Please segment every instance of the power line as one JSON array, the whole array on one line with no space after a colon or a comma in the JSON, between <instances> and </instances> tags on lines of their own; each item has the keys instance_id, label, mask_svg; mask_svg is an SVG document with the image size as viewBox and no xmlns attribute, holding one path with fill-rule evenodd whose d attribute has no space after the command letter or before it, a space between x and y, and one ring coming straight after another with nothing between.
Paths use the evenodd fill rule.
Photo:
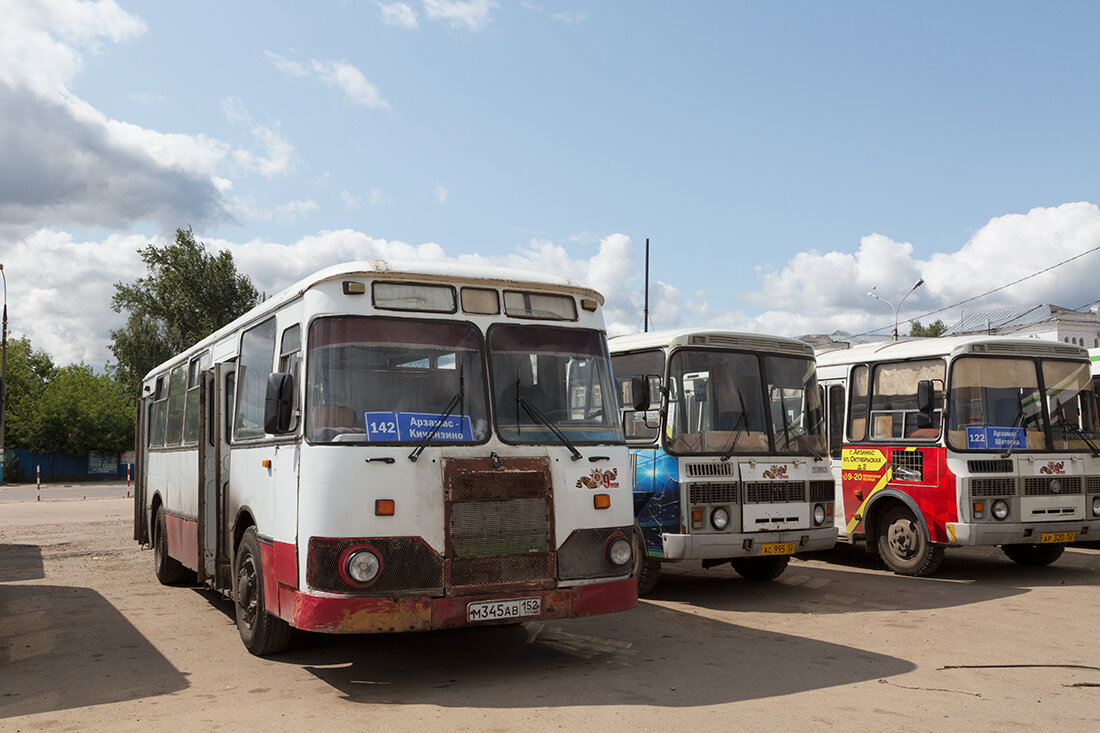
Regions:
<instances>
[{"instance_id":1,"label":"power line","mask_svg":"<svg viewBox=\"0 0 1100 733\"><path fill-rule=\"evenodd\" d=\"M975 296L965 299L954 304L937 309L913 318L907 319L908 322L917 321L979 299L1030 279L1073 261L1091 253L1100 250L1100 244L1086 251L1024 277ZM855 335L856 337L875 333L876 331L892 327L890 326L883 326Z\"/></svg>"}]
</instances>

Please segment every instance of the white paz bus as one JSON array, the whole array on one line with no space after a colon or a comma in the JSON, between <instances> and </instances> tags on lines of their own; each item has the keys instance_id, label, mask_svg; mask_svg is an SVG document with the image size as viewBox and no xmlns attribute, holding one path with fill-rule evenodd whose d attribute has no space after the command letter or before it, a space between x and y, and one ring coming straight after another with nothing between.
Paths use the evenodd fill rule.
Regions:
<instances>
[{"instance_id":1,"label":"white paz bus","mask_svg":"<svg viewBox=\"0 0 1100 733\"><path fill-rule=\"evenodd\" d=\"M1094 540L1100 533L1100 429L1086 350L1052 341L984 336L960 336L872 344L818 354L818 376L826 395L829 414L830 449L837 480L836 521L843 541L863 540L895 573L928 576L941 564L945 547L1000 546L1009 558L1022 565L1043 566L1058 560L1068 542Z\"/></svg>"},{"instance_id":2,"label":"white paz bus","mask_svg":"<svg viewBox=\"0 0 1100 733\"><path fill-rule=\"evenodd\" d=\"M638 601L632 572L630 463L619 423L602 316L602 295L566 280L499 269L427 264L405 267L373 260L336 266L309 276L148 373L139 405L135 540L153 545L157 578L166 585L196 578L233 598L241 639L252 654L264 655L286 648L290 627L332 633L407 631L582 616L626 610Z\"/></svg>"},{"instance_id":3,"label":"white paz bus","mask_svg":"<svg viewBox=\"0 0 1100 733\"><path fill-rule=\"evenodd\" d=\"M833 548L837 533L832 521L834 488L825 449L824 413L816 380L813 350L805 343L785 338L716 330L688 329L615 337L610 342L615 381L624 398L624 429L634 457L635 555L640 594L654 588L662 563L696 559L706 568L729 562L737 573L749 580L771 580L783 572L793 554Z\"/></svg>"}]
</instances>

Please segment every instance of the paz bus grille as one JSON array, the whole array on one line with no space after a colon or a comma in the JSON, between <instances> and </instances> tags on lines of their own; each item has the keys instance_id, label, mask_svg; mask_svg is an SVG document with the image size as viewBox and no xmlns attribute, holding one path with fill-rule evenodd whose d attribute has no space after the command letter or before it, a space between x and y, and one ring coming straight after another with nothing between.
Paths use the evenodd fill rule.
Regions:
<instances>
[{"instance_id":1,"label":"paz bus grille","mask_svg":"<svg viewBox=\"0 0 1100 733\"><path fill-rule=\"evenodd\" d=\"M487 459L446 459L444 469L446 529L445 575L447 591L464 593L553 587L556 564L553 539L553 513L551 484L548 463L543 459L498 459L499 469Z\"/></svg>"},{"instance_id":2,"label":"paz bus grille","mask_svg":"<svg viewBox=\"0 0 1100 733\"><path fill-rule=\"evenodd\" d=\"M1025 477L1024 482L1024 496L1049 496L1083 494L1081 476L1062 476L1053 478L1041 477Z\"/></svg>"},{"instance_id":3,"label":"paz bus grille","mask_svg":"<svg viewBox=\"0 0 1100 733\"><path fill-rule=\"evenodd\" d=\"M806 481L750 481L744 483L745 504L795 502L805 502L807 494Z\"/></svg>"}]
</instances>

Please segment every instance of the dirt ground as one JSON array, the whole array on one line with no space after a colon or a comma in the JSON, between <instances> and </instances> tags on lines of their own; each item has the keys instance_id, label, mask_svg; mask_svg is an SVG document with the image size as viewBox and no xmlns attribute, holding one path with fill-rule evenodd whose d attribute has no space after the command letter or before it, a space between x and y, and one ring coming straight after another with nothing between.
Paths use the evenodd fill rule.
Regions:
<instances>
[{"instance_id":1,"label":"dirt ground","mask_svg":"<svg viewBox=\"0 0 1100 733\"><path fill-rule=\"evenodd\" d=\"M759 584L741 580L728 568L706 571L685 567L666 570L654 594L630 612L604 617L425 634L358 637L297 634L286 654L261 660L248 654L238 639L229 602L204 589L160 587L153 575L153 555L131 540L132 501L115 499L0 503L0 731L316 729L452 731L635 730L977 730L1100 730L1099 549L1072 548L1050 569L1016 567L997 550L955 551L934 579L912 579L889 575L864 554L848 550L795 561L777 582Z\"/></svg>"}]
</instances>

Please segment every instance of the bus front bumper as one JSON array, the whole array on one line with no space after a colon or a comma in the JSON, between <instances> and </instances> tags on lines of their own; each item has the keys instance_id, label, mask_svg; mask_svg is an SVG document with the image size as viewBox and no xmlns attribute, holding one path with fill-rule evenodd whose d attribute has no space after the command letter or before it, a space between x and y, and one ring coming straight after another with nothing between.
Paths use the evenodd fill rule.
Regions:
<instances>
[{"instance_id":1,"label":"bus front bumper","mask_svg":"<svg viewBox=\"0 0 1100 733\"><path fill-rule=\"evenodd\" d=\"M1100 519L1088 521L1076 520L1038 523L947 523L945 527L947 535L946 546L984 546L1010 544L1031 544L1054 543L1070 541L1100 541ZM1073 539L1064 539L1067 533L1072 533Z\"/></svg>"},{"instance_id":2,"label":"bus front bumper","mask_svg":"<svg viewBox=\"0 0 1100 733\"><path fill-rule=\"evenodd\" d=\"M357 598L318 596L296 591L292 617L287 619L294 628L325 633L366 633L419 631L590 616L627 610L637 605L637 580L632 576L628 578L555 589L483 595L435 598L423 596L391 597L361 597ZM539 598L541 612L536 615L484 621L468 621L467 608L470 603L493 601L507 601Z\"/></svg>"},{"instance_id":3,"label":"bus front bumper","mask_svg":"<svg viewBox=\"0 0 1100 733\"><path fill-rule=\"evenodd\" d=\"M837 528L832 526L818 528L746 533L720 534L662 534L664 557L669 560L696 559L718 559L761 556L768 549L779 549L775 545L793 545L793 553L781 552L773 554L794 554L831 549L837 541Z\"/></svg>"}]
</instances>

